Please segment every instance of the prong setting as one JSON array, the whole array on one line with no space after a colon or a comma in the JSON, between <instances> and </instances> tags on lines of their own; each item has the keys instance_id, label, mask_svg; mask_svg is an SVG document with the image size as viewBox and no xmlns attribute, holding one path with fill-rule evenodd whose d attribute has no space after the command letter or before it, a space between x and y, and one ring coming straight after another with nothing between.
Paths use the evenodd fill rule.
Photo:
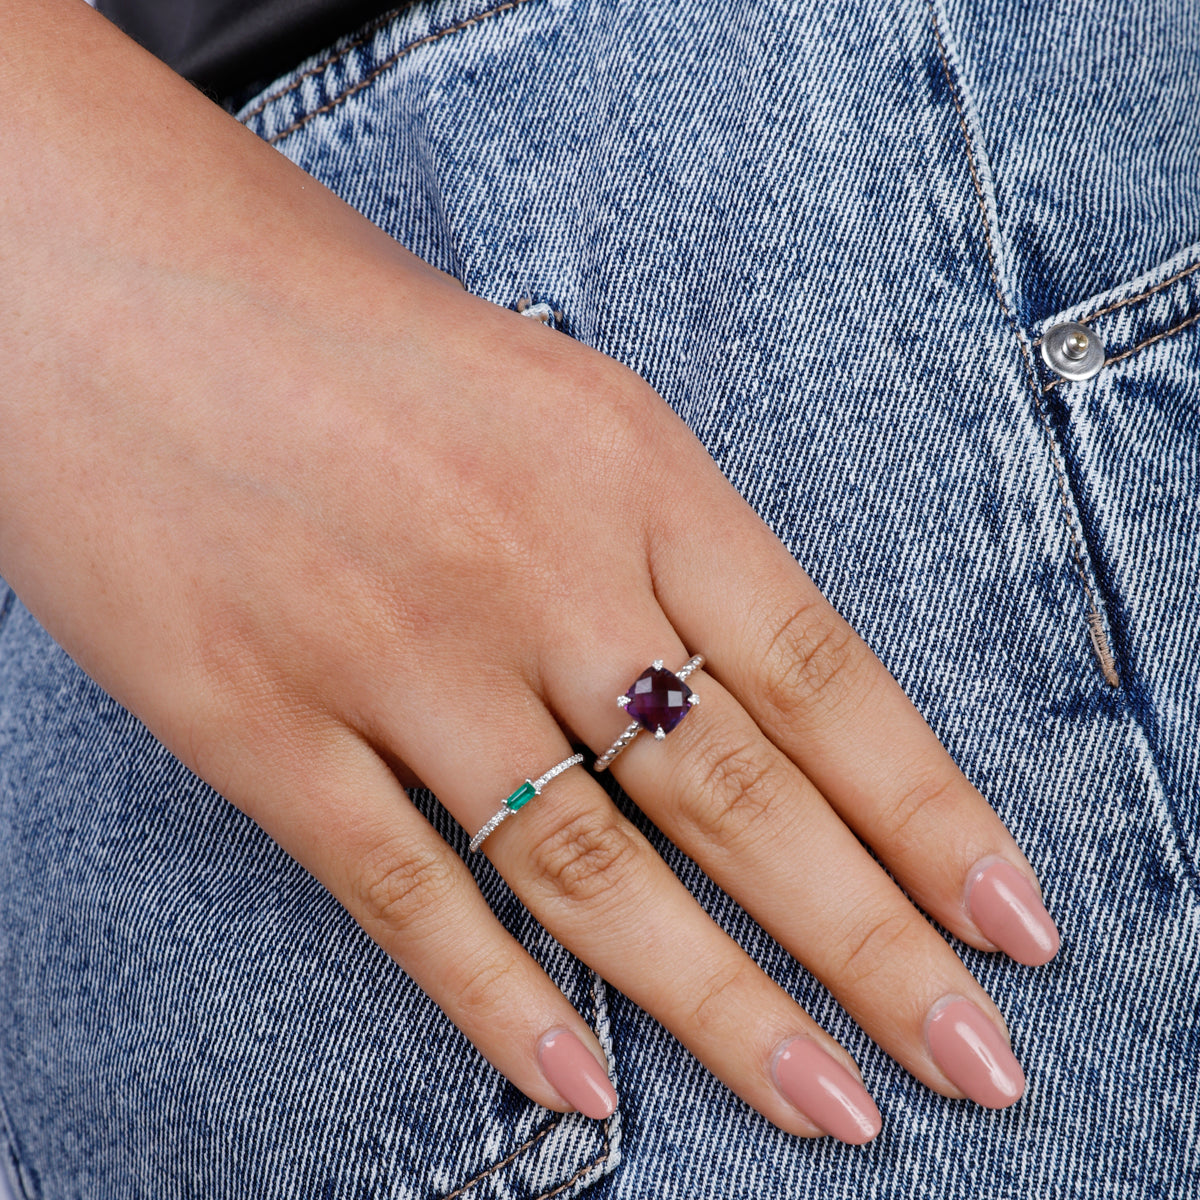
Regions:
<instances>
[{"instance_id":1,"label":"prong setting","mask_svg":"<svg viewBox=\"0 0 1200 1200\"><path fill-rule=\"evenodd\" d=\"M665 671L663 659L656 659L651 665L618 700L618 705L633 719L620 736L594 764L593 769L601 773L626 749L643 729L652 730L656 741L661 741L700 698L683 683L690 674L704 666L704 657L696 654L676 673Z\"/></svg>"}]
</instances>

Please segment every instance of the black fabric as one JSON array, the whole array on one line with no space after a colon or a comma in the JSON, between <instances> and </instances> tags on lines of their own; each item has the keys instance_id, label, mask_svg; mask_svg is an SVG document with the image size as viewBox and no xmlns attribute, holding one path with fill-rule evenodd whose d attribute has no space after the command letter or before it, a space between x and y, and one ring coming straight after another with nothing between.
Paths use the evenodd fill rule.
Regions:
<instances>
[{"instance_id":1,"label":"black fabric","mask_svg":"<svg viewBox=\"0 0 1200 1200\"><path fill-rule=\"evenodd\" d=\"M346 34L403 4L402 0L99 0L98 8L129 35L185 77L222 101L267 83Z\"/></svg>"}]
</instances>

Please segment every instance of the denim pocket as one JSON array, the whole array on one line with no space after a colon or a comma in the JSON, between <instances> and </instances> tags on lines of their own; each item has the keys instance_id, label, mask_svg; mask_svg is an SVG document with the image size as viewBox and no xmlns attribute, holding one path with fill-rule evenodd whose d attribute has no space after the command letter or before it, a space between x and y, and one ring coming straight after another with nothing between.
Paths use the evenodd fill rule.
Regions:
<instances>
[{"instance_id":1,"label":"denim pocket","mask_svg":"<svg viewBox=\"0 0 1200 1200\"><path fill-rule=\"evenodd\" d=\"M237 119L270 144L278 144L317 117L331 112L367 91L401 60L449 37L456 36L538 0L443 0L439 3L414 5L374 22L337 43L329 52L313 57L239 110ZM342 126L344 143L358 142L354 161L361 166L361 135L366 131L351 124Z\"/></svg>"},{"instance_id":2,"label":"denim pocket","mask_svg":"<svg viewBox=\"0 0 1200 1200\"><path fill-rule=\"evenodd\" d=\"M1195 752L1195 731L1200 722L1200 389L1200 250L1197 243L1148 273L1040 321L1031 331L1039 348L1049 330L1069 320L1086 326L1103 345L1104 365L1092 379L1074 382L1060 376L1036 353L1037 386L1061 434L1065 461L1108 619L1114 655L1130 717L1143 741L1147 772L1147 793L1181 843L1182 865L1200 895L1200 761Z\"/></svg>"}]
</instances>

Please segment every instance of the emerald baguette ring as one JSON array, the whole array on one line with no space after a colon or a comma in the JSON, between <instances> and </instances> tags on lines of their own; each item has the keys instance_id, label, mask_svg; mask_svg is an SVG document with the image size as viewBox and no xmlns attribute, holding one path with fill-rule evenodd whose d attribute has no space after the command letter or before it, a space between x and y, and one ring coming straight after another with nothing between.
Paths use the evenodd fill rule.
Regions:
<instances>
[{"instance_id":1,"label":"emerald baguette ring","mask_svg":"<svg viewBox=\"0 0 1200 1200\"><path fill-rule=\"evenodd\" d=\"M477 852L491 833L510 816L516 813L530 801L540 794L543 788L552 780L570 768L583 762L584 754L576 753L553 767L535 780L527 780L505 799L499 809L470 841L469 848L471 852Z\"/></svg>"},{"instance_id":2,"label":"emerald baguette ring","mask_svg":"<svg viewBox=\"0 0 1200 1200\"><path fill-rule=\"evenodd\" d=\"M656 740L662 740L699 701L699 697L687 686L685 679L704 664L704 657L696 654L676 674L665 670L663 660L656 660L616 702L633 719L620 736L594 764L594 771L603 771L634 739L642 729L654 730Z\"/></svg>"}]
</instances>

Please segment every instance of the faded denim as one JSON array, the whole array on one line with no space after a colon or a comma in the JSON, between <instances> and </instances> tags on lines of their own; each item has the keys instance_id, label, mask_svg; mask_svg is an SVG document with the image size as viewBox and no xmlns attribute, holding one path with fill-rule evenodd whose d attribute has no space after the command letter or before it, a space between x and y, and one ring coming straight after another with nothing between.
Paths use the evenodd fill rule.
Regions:
<instances>
[{"instance_id":1,"label":"faded denim","mask_svg":"<svg viewBox=\"0 0 1200 1200\"><path fill-rule=\"evenodd\" d=\"M503 307L527 296L561 311L561 330L629 364L654 385L892 671L1031 857L1064 937L1059 958L1038 970L958 946L1006 1015L1030 1088L1017 1107L998 1113L933 1095L872 1046L818 985L642 819L635 817L715 918L856 1055L884 1114L884 1134L868 1148L789 1139L728 1093L652 1021L552 943L483 861L472 864L491 903L603 1036L622 1103L608 1123L546 1114L505 1083L316 883L88 681L5 590L0 627L0 1083L8 1168L23 1200L250 1196L443 1200L734 1198L1011 1200L1200 1195L1200 667L1200 25L1192 0L883 0L638 4L608 0L442 0L416 6L342 43L244 106L240 119L425 258ZM1092 381L1064 384L1040 360L1038 338L1066 318L1083 319L1105 340L1109 362ZM460 852L467 839L431 796L416 799Z\"/></svg>"}]
</instances>

